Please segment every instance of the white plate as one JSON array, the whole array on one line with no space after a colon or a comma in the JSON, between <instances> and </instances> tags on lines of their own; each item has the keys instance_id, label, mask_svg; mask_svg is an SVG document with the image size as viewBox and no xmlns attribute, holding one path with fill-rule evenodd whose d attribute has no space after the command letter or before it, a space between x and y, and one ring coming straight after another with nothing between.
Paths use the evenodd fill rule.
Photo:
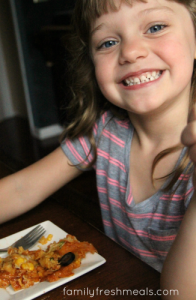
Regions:
<instances>
[{"instance_id":1,"label":"white plate","mask_svg":"<svg viewBox=\"0 0 196 300\"><path fill-rule=\"evenodd\" d=\"M68 282L75 279L80 276L92 270L105 263L107 261L103 257L96 253L92 254L88 252L83 260L82 258L81 266L74 270L74 275L70 277L61 279L55 282L45 282L37 283L33 286L26 289L15 292L10 286L6 290L0 288L0 300L30 300L35 298L47 292ZM61 239L66 237L67 233L53 223L49 221L44 221L46 222L40 223L46 230L45 237L49 234L53 234L53 239L47 244L41 247L43 249L47 248L48 244L54 241L58 242ZM9 246L17 240L23 236L39 224L24 230L12 235L0 240L0 248L4 248ZM35 251L39 247L35 246L30 249ZM6 257L6 254L0 254L0 257Z\"/></svg>"}]
</instances>

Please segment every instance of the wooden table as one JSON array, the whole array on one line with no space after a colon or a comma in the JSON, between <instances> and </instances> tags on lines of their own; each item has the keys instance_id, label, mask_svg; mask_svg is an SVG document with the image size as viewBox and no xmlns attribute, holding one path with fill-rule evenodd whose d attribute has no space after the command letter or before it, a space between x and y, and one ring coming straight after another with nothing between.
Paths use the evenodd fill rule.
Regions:
<instances>
[{"instance_id":1,"label":"wooden table","mask_svg":"<svg viewBox=\"0 0 196 300\"><path fill-rule=\"evenodd\" d=\"M94 187L95 183L92 174L84 174L52 196L34 209L19 217L0 225L0 239L41 222L49 220L67 232L75 236L81 241L89 241L96 247L98 251L106 260L105 264L84 275L37 298L40 300L83 299L122 299L126 298L131 299L161 299L156 295L152 296L150 293L156 294L159 288L160 274L104 235L99 208L96 197L97 197ZM9 145L10 139L7 146L2 143L0 149L0 177L3 177L20 168L25 164L23 158L28 158L29 154L26 156L22 153L20 158L20 151L17 152L16 146ZM7 154L13 148L17 160L12 161ZM24 144L25 139L21 138L21 143L16 142L23 145L23 152L25 147ZM2 136L3 130L1 127L0 133ZM86 180L91 182L85 185Z\"/></svg>"}]
</instances>

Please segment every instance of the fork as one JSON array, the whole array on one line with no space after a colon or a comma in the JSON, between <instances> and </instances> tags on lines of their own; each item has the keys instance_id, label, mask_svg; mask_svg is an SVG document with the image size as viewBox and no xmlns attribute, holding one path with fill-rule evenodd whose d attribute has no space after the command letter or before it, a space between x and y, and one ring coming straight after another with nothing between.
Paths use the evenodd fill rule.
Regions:
<instances>
[{"instance_id":1,"label":"fork","mask_svg":"<svg viewBox=\"0 0 196 300\"><path fill-rule=\"evenodd\" d=\"M46 231L41 225L39 225L37 226L27 234L23 237L8 247L3 249L0 249L0 253L3 252L7 252L8 248L13 247L17 248L21 246L22 246L24 250L25 250L32 247L33 245L37 243L39 239L43 236Z\"/></svg>"}]
</instances>

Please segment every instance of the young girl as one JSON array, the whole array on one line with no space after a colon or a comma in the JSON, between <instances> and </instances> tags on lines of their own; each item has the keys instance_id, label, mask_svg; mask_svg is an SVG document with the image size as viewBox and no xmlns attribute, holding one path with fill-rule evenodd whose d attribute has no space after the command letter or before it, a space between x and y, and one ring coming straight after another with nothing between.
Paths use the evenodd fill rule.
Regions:
<instances>
[{"instance_id":1,"label":"young girl","mask_svg":"<svg viewBox=\"0 0 196 300\"><path fill-rule=\"evenodd\" d=\"M73 23L74 31L69 43L71 54L70 74L71 78L70 82L73 98L69 108L71 122L67 128L62 145L48 156L27 168L0 181L1 223L32 208L83 171L93 167L96 171L98 192L106 234L148 264L162 273L161 282L163 288L180 290L178 299L195 299L196 291L196 197L193 192L196 185L194 174L194 165L196 161L196 109L194 105L196 94L196 76L194 70L194 61L196 57L196 0L132 0L77 0Z\"/></svg>"}]
</instances>

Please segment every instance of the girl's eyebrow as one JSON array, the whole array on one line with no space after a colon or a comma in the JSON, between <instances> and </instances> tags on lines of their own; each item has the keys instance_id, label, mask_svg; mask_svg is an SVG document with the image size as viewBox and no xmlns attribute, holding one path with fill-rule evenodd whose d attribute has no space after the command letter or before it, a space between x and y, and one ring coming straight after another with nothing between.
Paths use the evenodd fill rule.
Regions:
<instances>
[{"instance_id":1,"label":"girl's eyebrow","mask_svg":"<svg viewBox=\"0 0 196 300\"><path fill-rule=\"evenodd\" d=\"M106 24L102 23L100 24L91 31L90 36L92 37L95 33L96 31L101 30L101 28Z\"/></svg>"},{"instance_id":2,"label":"girl's eyebrow","mask_svg":"<svg viewBox=\"0 0 196 300\"><path fill-rule=\"evenodd\" d=\"M173 14L175 12L169 7L165 6L161 6L159 7L149 8L144 10L140 12L139 13L138 15L148 14L152 12L154 12L163 11L168 12Z\"/></svg>"}]
</instances>

